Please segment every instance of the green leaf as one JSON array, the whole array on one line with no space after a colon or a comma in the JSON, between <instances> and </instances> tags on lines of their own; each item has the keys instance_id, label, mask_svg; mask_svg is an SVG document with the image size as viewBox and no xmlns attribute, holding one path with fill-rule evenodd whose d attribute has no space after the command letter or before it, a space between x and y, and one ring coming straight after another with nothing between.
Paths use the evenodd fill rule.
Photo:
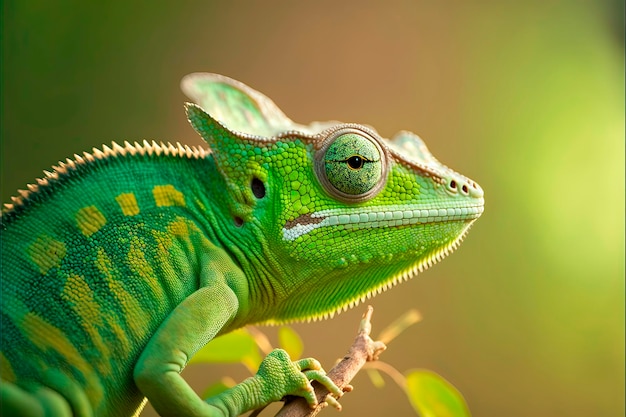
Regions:
<instances>
[{"instance_id":1,"label":"green leaf","mask_svg":"<svg viewBox=\"0 0 626 417\"><path fill-rule=\"evenodd\" d=\"M225 376L222 380L210 386L201 393L201 398L205 399L219 394L236 385L236 383L233 379Z\"/></svg>"},{"instance_id":2,"label":"green leaf","mask_svg":"<svg viewBox=\"0 0 626 417\"><path fill-rule=\"evenodd\" d=\"M278 329L278 333L279 343L280 347L284 349L289 355L292 360L295 360L301 357L303 350L303 343L301 339L297 333L290 327L285 326Z\"/></svg>"},{"instance_id":3,"label":"green leaf","mask_svg":"<svg viewBox=\"0 0 626 417\"><path fill-rule=\"evenodd\" d=\"M422 370L415 370L407 374L406 378L407 386L407 393L412 406L421 417L470 417L471 415L468 407L463 397L455 387L442 377L432 371Z\"/></svg>"},{"instance_id":4,"label":"green leaf","mask_svg":"<svg viewBox=\"0 0 626 417\"><path fill-rule=\"evenodd\" d=\"M252 336L244 329L240 329L219 337L213 340L197 352L188 363L236 363L240 362L253 372L257 369L262 359L257 346Z\"/></svg>"}]
</instances>

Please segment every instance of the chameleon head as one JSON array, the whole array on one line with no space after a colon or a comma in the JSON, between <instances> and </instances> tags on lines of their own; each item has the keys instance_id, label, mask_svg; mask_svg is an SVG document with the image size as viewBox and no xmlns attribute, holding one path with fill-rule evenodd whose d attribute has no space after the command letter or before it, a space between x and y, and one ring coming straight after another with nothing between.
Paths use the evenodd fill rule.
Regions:
<instances>
[{"instance_id":1,"label":"chameleon head","mask_svg":"<svg viewBox=\"0 0 626 417\"><path fill-rule=\"evenodd\" d=\"M325 123L302 126L289 121L282 113L278 121L268 117L262 106L276 106L271 102L258 102L268 99L246 86L223 77L218 80L222 89L232 88L247 97L244 117L215 119L194 104L187 105L188 120L214 150L213 157L226 185L224 198L234 219L231 244L240 245L240 265L257 264L245 274L257 274L250 281L261 288L259 297L274 297L281 300L263 315L264 321L275 322L328 317L413 276L442 258L456 248L472 224L483 212L483 191L476 183L441 164L432 156L420 138L409 132L400 132L391 140L382 139L373 129L357 124ZM228 121L246 119L253 120L267 118L266 136L231 129ZM211 103L201 102L210 111Z\"/></svg>"}]
</instances>

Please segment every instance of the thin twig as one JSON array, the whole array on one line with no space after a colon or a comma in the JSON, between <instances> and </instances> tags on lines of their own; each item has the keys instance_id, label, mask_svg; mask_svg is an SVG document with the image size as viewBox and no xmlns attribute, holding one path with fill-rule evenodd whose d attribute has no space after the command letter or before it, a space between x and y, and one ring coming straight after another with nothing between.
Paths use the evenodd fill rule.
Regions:
<instances>
[{"instance_id":1,"label":"thin twig","mask_svg":"<svg viewBox=\"0 0 626 417\"><path fill-rule=\"evenodd\" d=\"M259 349L267 356L273 349L273 348L267 336L257 328L254 326L247 326L246 329L250 334L253 338Z\"/></svg>"},{"instance_id":2,"label":"thin twig","mask_svg":"<svg viewBox=\"0 0 626 417\"><path fill-rule=\"evenodd\" d=\"M402 315L380 332L378 339L379 340L386 344L388 344L396 337L403 332L409 327L421 321L422 317L419 311L415 309L411 309Z\"/></svg>"},{"instance_id":3,"label":"thin twig","mask_svg":"<svg viewBox=\"0 0 626 417\"><path fill-rule=\"evenodd\" d=\"M372 369L383 372L389 376L402 390L406 391L406 379L404 375L392 366L385 362L379 361L372 361L366 365L365 369Z\"/></svg>"}]
</instances>

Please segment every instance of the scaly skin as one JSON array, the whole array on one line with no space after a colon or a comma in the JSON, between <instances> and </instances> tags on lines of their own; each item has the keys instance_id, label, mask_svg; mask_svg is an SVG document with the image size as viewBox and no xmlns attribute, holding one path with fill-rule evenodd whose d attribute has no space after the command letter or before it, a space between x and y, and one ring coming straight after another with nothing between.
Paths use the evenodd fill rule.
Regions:
<instances>
[{"instance_id":1,"label":"scaly skin","mask_svg":"<svg viewBox=\"0 0 626 417\"><path fill-rule=\"evenodd\" d=\"M287 118L269 99L235 80L212 74L193 74L183 80L183 90L204 108L188 103L186 112L192 125L208 143L211 151L152 143L115 145L66 161L7 204L2 214L1 340L0 365L3 415L42 416L130 416L139 410L146 396L161 415L194 416L234 416L290 395L304 396L313 405L315 401L309 379L318 379L339 397L341 393L324 375L315 359L292 362L284 351L276 350L264 360L256 376L215 397L202 401L179 375L191 356L214 337L251 323L271 323L326 318L421 271L454 249L483 209L483 192L475 183L438 163L417 136L403 131L391 141L381 139L375 131L360 125L333 122L298 125Z\"/></svg>"}]
</instances>

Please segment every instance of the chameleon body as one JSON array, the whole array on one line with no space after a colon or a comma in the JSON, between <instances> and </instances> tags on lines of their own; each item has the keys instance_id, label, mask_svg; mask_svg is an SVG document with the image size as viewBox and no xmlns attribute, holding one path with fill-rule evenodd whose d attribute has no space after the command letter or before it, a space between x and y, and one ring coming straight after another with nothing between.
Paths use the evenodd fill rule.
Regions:
<instances>
[{"instance_id":1,"label":"chameleon body","mask_svg":"<svg viewBox=\"0 0 626 417\"><path fill-rule=\"evenodd\" d=\"M200 105L187 104L189 123L207 142L211 150L151 142L107 146L63 162L6 204L1 217L1 351L0 356L2 416L129 416L139 412L147 396L161 415L194 416L233 416L291 395L304 396L312 405L316 402L308 379L321 380L337 397L341 394L313 359L292 362L284 351L276 350L263 361L257 375L214 397L202 401L179 375L191 356L212 338L250 323L273 323L326 318L423 270L454 249L483 210L483 192L477 184L440 164L416 135L403 131L389 142L365 126L333 122L298 125L287 118L269 98L233 79L213 74L193 74L183 80L183 90Z\"/></svg>"}]
</instances>

